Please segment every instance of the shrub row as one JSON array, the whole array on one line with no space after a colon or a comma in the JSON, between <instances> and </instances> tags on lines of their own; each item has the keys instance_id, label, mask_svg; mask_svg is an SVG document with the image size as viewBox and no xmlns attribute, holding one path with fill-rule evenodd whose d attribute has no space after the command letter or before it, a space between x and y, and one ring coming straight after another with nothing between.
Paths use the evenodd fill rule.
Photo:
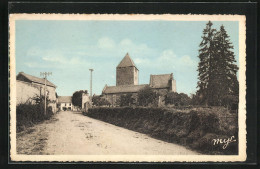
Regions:
<instances>
[{"instance_id":1,"label":"shrub row","mask_svg":"<svg viewBox=\"0 0 260 169\"><path fill-rule=\"evenodd\" d=\"M32 126L32 125L40 122L50 118L53 114L52 108L47 106L46 115L44 113L44 104L40 103L41 104L33 104L29 103L27 104L21 104L17 105L16 110L16 124L17 132L23 131L26 127L28 127Z\"/></svg>"},{"instance_id":2,"label":"shrub row","mask_svg":"<svg viewBox=\"0 0 260 169\"><path fill-rule=\"evenodd\" d=\"M213 145L213 139L227 139L234 135L237 141L237 127L235 121L237 121L237 115L232 115L227 112L218 108L214 109L191 109L188 111L184 111L171 108L149 108L145 107L135 108L130 107L110 108L98 107L100 108L90 108L87 113L83 113L90 117L98 119L121 127L147 134L156 138L190 147L202 153L211 154L237 154L238 144L235 142L229 144L226 149L223 149L223 144ZM225 112L227 116L222 116ZM227 124L227 119L229 120L229 124Z\"/></svg>"}]
</instances>

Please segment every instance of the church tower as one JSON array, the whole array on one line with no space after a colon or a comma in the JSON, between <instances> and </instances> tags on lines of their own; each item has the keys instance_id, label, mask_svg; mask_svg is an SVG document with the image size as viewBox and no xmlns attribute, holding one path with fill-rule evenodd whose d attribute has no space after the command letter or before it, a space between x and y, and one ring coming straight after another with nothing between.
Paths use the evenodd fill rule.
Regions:
<instances>
[{"instance_id":1,"label":"church tower","mask_svg":"<svg viewBox=\"0 0 260 169\"><path fill-rule=\"evenodd\" d=\"M138 71L139 71L136 67L133 61L130 57L128 53L125 56L116 68L116 86L125 85L138 85Z\"/></svg>"}]
</instances>

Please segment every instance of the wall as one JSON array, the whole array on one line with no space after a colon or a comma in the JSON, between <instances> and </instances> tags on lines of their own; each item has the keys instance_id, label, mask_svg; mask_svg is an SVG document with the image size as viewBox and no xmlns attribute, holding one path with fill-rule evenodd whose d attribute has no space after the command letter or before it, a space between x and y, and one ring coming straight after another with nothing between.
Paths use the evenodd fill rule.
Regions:
<instances>
[{"instance_id":1,"label":"wall","mask_svg":"<svg viewBox=\"0 0 260 169\"><path fill-rule=\"evenodd\" d=\"M138 84L138 69L137 71L135 67L119 67L117 68L116 77L116 83L117 87L119 85L131 85Z\"/></svg>"},{"instance_id":2,"label":"wall","mask_svg":"<svg viewBox=\"0 0 260 169\"><path fill-rule=\"evenodd\" d=\"M46 90L48 91L48 98L50 99L51 103L50 102L48 106L51 106L53 111L53 112L57 112L57 108L56 95L56 89L54 87L46 86ZM40 93L44 94L44 85L42 85L42 92Z\"/></svg>"},{"instance_id":3,"label":"wall","mask_svg":"<svg viewBox=\"0 0 260 169\"><path fill-rule=\"evenodd\" d=\"M44 85L39 84L35 83L30 83L22 81L16 80L16 105L23 103L30 102L34 101L31 99L36 96L39 96L44 95ZM55 95L56 89L53 87L47 86L46 89L48 92L49 99L52 101L47 105L52 107L52 111L55 112L57 111L56 104L56 93Z\"/></svg>"},{"instance_id":4,"label":"wall","mask_svg":"<svg viewBox=\"0 0 260 169\"><path fill-rule=\"evenodd\" d=\"M84 93L82 93L82 107L81 107L84 111L88 111L86 110L90 107L87 106L90 106L91 102L90 104L90 99L88 94Z\"/></svg>"},{"instance_id":5,"label":"wall","mask_svg":"<svg viewBox=\"0 0 260 169\"><path fill-rule=\"evenodd\" d=\"M33 84L30 83L17 80L16 83L16 105L32 101L32 98L36 96L40 96L41 94L41 86Z\"/></svg>"},{"instance_id":6,"label":"wall","mask_svg":"<svg viewBox=\"0 0 260 169\"><path fill-rule=\"evenodd\" d=\"M121 95L125 95L129 93L118 93L116 94L107 94L103 95L103 99L104 98L108 101L110 102L113 107L115 106L119 106L120 104ZM137 98L138 96L137 95L139 94L135 93L130 93L135 100L134 99L134 104L137 104Z\"/></svg>"},{"instance_id":7,"label":"wall","mask_svg":"<svg viewBox=\"0 0 260 169\"><path fill-rule=\"evenodd\" d=\"M176 86L176 80L172 80L170 86L171 84L171 91L176 92L177 91Z\"/></svg>"},{"instance_id":8,"label":"wall","mask_svg":"<svg viewBox=\"0 0 260 169\"><path fill-rule=\"evenodd\" d=\"M139 73L138 69L134 68L134 85L138 85L139 81Z\"/></svg>"}]
</instances>

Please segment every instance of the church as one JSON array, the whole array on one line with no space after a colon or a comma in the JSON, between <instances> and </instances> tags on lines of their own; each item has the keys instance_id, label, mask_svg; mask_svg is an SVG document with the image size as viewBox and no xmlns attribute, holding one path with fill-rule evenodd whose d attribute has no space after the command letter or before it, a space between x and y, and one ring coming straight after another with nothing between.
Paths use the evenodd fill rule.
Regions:
<instances>
[{"instance_id":1,"label":"church","mask_svg":"<svg viewBox=\"0 0 260 169\"><path fill-rule=\"evenodd\" d=\"M107 86L106 84L102 92L102 97L109 101L110 102L112 106L117 106L119 105L118 101L120 100L121 95L129 94L129 93L133 95L133 98L137 98L137 93L142 89L148 86L150 87L157 92L158 92L162 95L166 95L169 92L176 92L176 82L173 77L173 73L169 74L151 75L150 76L150 83L148 84L140 84L138 83L139 79L138 75L139 71L138 69L131 58L128 53L127 53L120 63L118 65L116 68L116 86Z\"/></svg>"}]
</instances>

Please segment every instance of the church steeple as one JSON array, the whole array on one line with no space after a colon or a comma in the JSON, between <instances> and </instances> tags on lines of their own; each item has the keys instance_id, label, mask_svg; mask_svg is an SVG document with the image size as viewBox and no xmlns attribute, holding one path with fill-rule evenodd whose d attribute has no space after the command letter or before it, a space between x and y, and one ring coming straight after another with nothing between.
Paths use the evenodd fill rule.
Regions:
<instances>
[{"instance_id":1,"label":"church steeple","mask_svg":"<svg viewBox=\"0 0 260 169\"><path fill-rule=\"evenodd\" d=\"M137 85L138 83L138 70L135 65L133 61L129 55L128 52L123 59L121 61L116 68L116 84L117 86L122 85Z\"/></svg>"},{"instance_id":2,"label":"church steeple","mask_svg":"<svg viewBox=\"0 0 260 169\"><path fill-rule=\"evenodd\" d=\"M133 61L129 55L128 52L118 65L117 68L120 67L129 67L133 66L136 67Z\"/></svg>"}]
</instances>

